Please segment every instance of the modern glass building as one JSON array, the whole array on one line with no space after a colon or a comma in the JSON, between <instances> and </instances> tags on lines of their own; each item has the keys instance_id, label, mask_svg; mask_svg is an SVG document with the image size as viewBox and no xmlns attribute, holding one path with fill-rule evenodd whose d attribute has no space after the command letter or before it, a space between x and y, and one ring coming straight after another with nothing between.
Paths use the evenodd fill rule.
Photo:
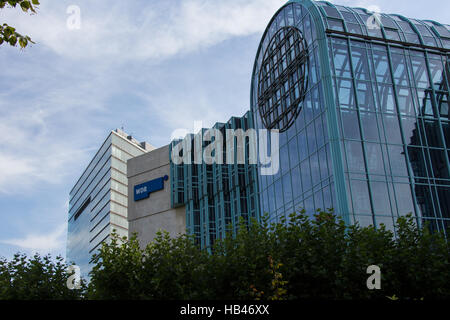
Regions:
<instances>
[{"instance_id":1,"label":"modern glass building","mask_svg":"<svg viewBox=\"0 0 450 320\"><path fill-rule=\"evenodd\" d=\"M254 116L256 128L280 129L280 171L275 176L259 176L259 192L262 210L276 220L301 206L311 213L318 208L333 208L348 223L358 222L362 225L385 223L390 228L397 217L412 212L420 222L428 221L436 231L450 227L450 154L449 101L449 77L450 27L433 21L422 21L392 14L371 13L364 9L344 7L321 1L300 0L290 1L277 12L270 22L262 38L255 60L251 89L251 106Z\"/></svg>"},{"instance_id":2,"label":"modern glass building","mask_svg":"<svg viewBox=\"0 0 450 320\"><path fill-rule=\"evenodd\" d=\"M210 247L217 238L224 238L228 226L233 226L235 231L241 216L247 223L251 217L259 219L259 208L257 182L257 165L249 163L249 150L251 141L248 137L240 140L235 136L230 134L227 129L241 130L245 132L249 129L254 128L252 115L250 111L242 117L233 117L226 123L216 123L212 128L218 130L223 138L222 151L223 164L208 164L204 161L195 162L195 151L200 159L207 148L215 138L204 142L202 137L207 134L205 129L195 135L188 135L184 141L190 145L190 163L175 164L171 162L170 170L171 182L171 207L186 206L186 233L195 235L195 241L202 247ZM227 162L227 146L231 146L235 150L245 147L246 153L241 164L238 160L238 153L234 151L232 160ZM173 149L181 140L171 142L170 153L172 155ZM196 142L200 146L195 149Z\"/></svg>"},{"instance_id":3,"label":"modern glass building","mask_svg":"<svg viewBox=\"0 0 450 320\"><path fill-rule=\"evenodd\" d=\"M128 236L127 205L128 186L127 173L127 160L150 151L154 148L145 142L140 143L119 129L116 129L110 133L70 192L68 220L68 228L66 261L73 262L80 267L82 276L86 278L92 267L89 263L92 256L102 243L107 241L113 229L120 236Z\"/></svg>"},{"instance_id":4,"label":"modern glass building","mask_svg":"<svg viewBox=\"0 0 450 320\"><path fill-rule=\"evenodd\" d=\"M372 13L364 9L339 6L323 1L293 0L288 2L277 11L265 30L256 55L251 82L250 104L252 109L241 120L235 119L231 123L246 123L257 129L278 129L280 139L280 169L275 175L261 175L258 168L194 165L179 166L172 164L172 205L186 204L188 232L194 234L202 245L206 245L222 234L226 223L236 221L236 217L249 215L258 217L266 211L273 222L302 207L311 214L317 209L333 208L348 224L358 221L362 226L383 224L391 229L397 217L412 213L420 224L427 221L435 231L450 228L450 131L449 124L450 26L429 20L423 21L392 14ZM238 175L232 176L232 171L245 173L245 183L241 183Z\"/></svg>"}]
</instances>

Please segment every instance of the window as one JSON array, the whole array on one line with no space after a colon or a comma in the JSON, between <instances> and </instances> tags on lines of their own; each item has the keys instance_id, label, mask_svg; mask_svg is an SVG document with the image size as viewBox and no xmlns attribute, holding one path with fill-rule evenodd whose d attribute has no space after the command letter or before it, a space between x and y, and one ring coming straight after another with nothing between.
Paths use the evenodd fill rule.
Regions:
<instances>
[{"instance_id":1,"label":"window","mask_svg":"<svg viewBox=\"0 0 450 320\"><path fill-rule=\"evenodd\" d=\"M309 67L307 46L302 34L297 28L291 27L281 27L271 39L269 44L265 52L259 74L258 87L258 104L259 110L264 126L268 129L277 129L284 133L294 122L300 111L302 101L304 100L307 88L307 71Z\"/></svg>"},{"instance_id":2,"label":"window","mask_svg":"<svg viewBox=\"0 0 450 320\"><path fill-rule=\"evenodd\" d=\"M74 220L75 222L84 211L87 207L91 201L91 197L89 196L83 203L74 215Z\"/></svg>"}]
</instances>

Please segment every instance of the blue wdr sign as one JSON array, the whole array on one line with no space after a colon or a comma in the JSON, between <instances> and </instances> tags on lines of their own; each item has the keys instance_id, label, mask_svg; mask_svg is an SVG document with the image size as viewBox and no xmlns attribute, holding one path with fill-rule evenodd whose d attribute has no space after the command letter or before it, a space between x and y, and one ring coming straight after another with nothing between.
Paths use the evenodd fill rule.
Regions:
<instances>
[{"instance_id":1,"label":"blue wdr sign","mask_svg":"<svg viewBox=\"0 0 450 320\"><path fill-rule=\"evenodd\" d=\"M158 178L135 186L134 189L134 201L136 201L144 199L149 197L150 193L158 191L164 189L164 181L168 181L168 177L166 174L164 177Z\"/></svg>"}]
</instances>

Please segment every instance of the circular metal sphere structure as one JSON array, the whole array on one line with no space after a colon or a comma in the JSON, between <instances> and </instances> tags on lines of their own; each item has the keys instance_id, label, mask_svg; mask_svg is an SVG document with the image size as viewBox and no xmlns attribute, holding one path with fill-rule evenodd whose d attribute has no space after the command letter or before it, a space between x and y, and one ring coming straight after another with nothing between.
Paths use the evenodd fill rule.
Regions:
<instances>
[{"instance_id":1,"label":"circular metal sphere structure","mask_svg":"<svg viewBox=\"0 0 450 320\"><path fill-rule=\"evenodd\" d=\"M259 69L257 85L257 106L263 125L268 129L277 129L281 132L286 131L294 122L301 110L302 102L303 101L307 90L308 80L307 72L309 63L307 46L300 30L293 26L283 26L277 30L275 34L271 37L267 46L262 49L264 53Z\"/></svg>"}]
</instances>

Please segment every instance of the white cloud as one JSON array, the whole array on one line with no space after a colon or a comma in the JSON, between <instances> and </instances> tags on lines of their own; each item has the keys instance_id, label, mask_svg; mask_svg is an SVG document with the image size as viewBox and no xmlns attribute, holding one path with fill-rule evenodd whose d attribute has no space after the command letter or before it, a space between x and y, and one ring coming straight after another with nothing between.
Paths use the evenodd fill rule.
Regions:
<instances>
[{"instance_id":1,"label":"white cloud","mask_svg":"<svg viewBox=\"0 0 450 320\"><path fill-rule=\"evenodd\" d=\"M130 63L154 61L154 63L177 54L211 46L232 37L262 32L271 16L284 0L235 0L224 2L206 0L185 0L162 2L108 2L79 1L81 12L81 30L71 32L66 26L68 2L60 1L43 2L37 15L29 16L19 10L9 9L2 10L4 21L13 25L22 33L30 35L38 43L20 54L16 49L8 48L2 53L12 60L9 68L2 69L2 76L8 89L0 92L0 167L5 173L0 179L0 193L12 194L34 187L38 183L60 184L71 172L80 171L91 155L87 152L98 148L107 131L104 127L96 126L96 121L102 122L109 114L109 100L114 93L121 92L124 81L137 81L126 68ZM148 73L139 77L137 85L140 91L132 93L146 101L152 115L164 120L171 127L166 130L182 127L190 128L194 120L202 119L207 126L224 119L225 110L216 110L206 89L199 93L199 86L191 87L192 93L186 91L170 94L148 96L144 88L155 80L156 75ZM145 69L151 73L150 62ZM48 57L56 57L52 62Z\"/></svg>"},{"instance_id":2,"label":"white cloud","mask_svg":"<svg viewBox=\"0 0 450 320\"><path fill-rule=\"evenodd\" d=\"M65 237L67 233L67 225L68 224L64 223L55 228L54 230L48 233L42 234L29 234L22 238L17 238L2 240L0 240L0 243L2 243L10 245L15 246L32 253L37 252L43 254L60 250L63 251L65 242Z\"/></svg>"},{"instance_id":3,"label":"white cloud","mask_svg":"<svg viewBox=\"0 0 450 320\"><path fill-rule=\"evenodd\" d=\"M0 193L8 193L8 186L13 180L19 176L28 176L33 170L32 166L28 160L21 159L11 155L0 154L0 167L2 171L0 175Z\"/></svg>"},{"instance_id":4,"label":"white cloud","mask_svg":"<svg viewBox=\"0 0 450 320\"><path fill-rule=\"evenodd\" d=\"M4 18L6 22L13 21L16 27L24 33L29 34L39 43L47 46L59 54L75 59L108 58L116 58L118 63L128 59L154 59L165 58L176 54L210 46L234 36L242 36L263 31L272 15L285 1L281 0L233 0L227 1L205 0L185 0L181 1L168 1L164 3L135 1L118 2L80 1L78 5L81 11L81 30L68 30L66 23L69 16L66 12L67 3L42 3L38 14L30 17L15 11L7 11Z\"/></svg>"},{"instance_id":5,"label":"white cloud","mask_svg":"<svg viewBox=\"0 0 450 320\"><path fill-rule=\"evenodd\" d=\"M45 79L47 82L37 90L25 89L26 84L17 84L26 94L17 95L13 93L0 95L0 158L0 166L2 174L0 176L0 193L11 194L27 191L38 182L50 183L54 184L62 181L64 177L71 173L77 164L86 161L87 153L93 146L86 148L85 137L97 129L90 127L83 118L96 109L94 101L84 106L80 106L82 100L75 95L87 92L80 87L76 87L77 94L70 90L65 91L55 88L59 79ZM45 72L41 72L39 78L45 78Z\"/></svg>"}]
</instances>

